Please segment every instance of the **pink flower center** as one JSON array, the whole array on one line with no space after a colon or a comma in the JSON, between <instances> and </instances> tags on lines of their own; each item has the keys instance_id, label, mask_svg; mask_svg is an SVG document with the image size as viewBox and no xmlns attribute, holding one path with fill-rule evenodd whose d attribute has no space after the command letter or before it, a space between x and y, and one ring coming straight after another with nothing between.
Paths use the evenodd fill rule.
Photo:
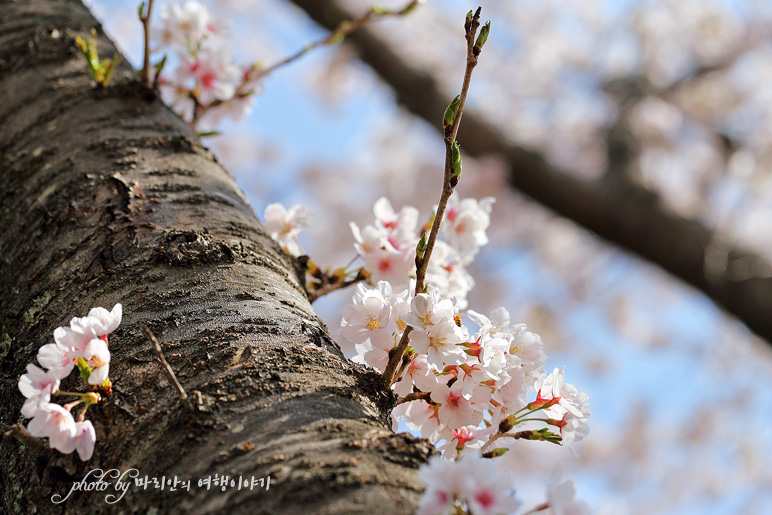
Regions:
<instances>
[{"instance_id":1,"label":"pink flower center","mask_svg":"<svg viewBox=\"0 0 772 515\"><path fill-rule=\"evenodd\" d=\"M495 498L489 490L483 490L475 495L475 499L479 504L485 508L491 508L495 503Z\"/></svg>"},{"instance_id":2,"label":"pink flower center","mask_svg":"<svg viewBox=\"0 0 772 515\"><path fill-rule=\"evenodd\" d=\"M473 439L473 434L465 427L463 427L452 431L453 435L455 436L458 441L458 445L462 447L464 446L466 442Z\"/></svg>"},{"instance_id":3,"label":"pink flower center","mask_svg":"<svg viewBox=\"0 0 772 515\"><path fill-rule=\"evenodd\" d=\"M382 272L386 272L390 270L391 268L391 261L387 259L384 259L379 262L379 270Z\"/></svg>"},{"instance_id":4,"label":"pink flower center","mask_svg":"<svg viewBox=\"0 0 772 515\"><path fill-rule=\"evenodd\" d=\"M215 79L214 75L210 72L202 75L201 80L202 85L205 87L209 88L212 86Z\"/></svg>"}]
</instances>

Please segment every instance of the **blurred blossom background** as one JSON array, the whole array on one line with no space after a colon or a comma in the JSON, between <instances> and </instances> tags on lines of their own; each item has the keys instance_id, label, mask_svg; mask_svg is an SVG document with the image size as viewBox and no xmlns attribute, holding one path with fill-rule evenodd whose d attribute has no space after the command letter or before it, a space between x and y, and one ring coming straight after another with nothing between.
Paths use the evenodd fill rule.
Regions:
<instances>
[{"instance_id":1,"label":"blurred blossom background","mask_svg":"<svg viewBox=\"0 0 772 515\"><path fill-rule=\"evenodd\" d=\"M597 514L769 514L772 507L772 347L700 293L655 266L613 246L513 189L508 182L509 166L496 152L476 159L466 156L457 194L463 197L496 196L488 243L470 271L478 284L469 296L470 308L485 313L501 305L543 337L551 368L566 365L566 380L591 396L590 436L575 447L579 457L547 443L517 442L503 459L516 477L517 493L529 508L544 500L544 489L558 463ZM538 154L567 175L588 180L615 179L658 197L666 211L697 222L712 232L719 256L738 246L772 262L772 2L758 0L477 0L493 29L474 76L467 110L484 117L511 143ZM436 129L399 106L392 90L345 44L319 49L265 79L252 112L243 123L226 122L218 127L222 135L204 139L245 191L258 215L271 202L307 204L315 215L313 225L300 237L306 251L322 266L343 267L355 255L348 221L362 225L372 222L372 203L383 195L396 207L415 204L426 218L439 197L445 148ZM410 16L378 21L369 28L386 42L388 49L435 78L449 95L459 90L464 64L463 15L474 5L456 0L429 0ZM214 15L231 23L229 47L240 62L271 64L327 34L289 0L205 0ZM141 63L141 29L134 0L89 0L88 5L136 68ZM332 331L338 328L342 307L354 292L341 290L317 301L314 307ZM718 258L712 273L769 276L769 264L728 271ZM371 5L368 0L325 0L363 14ZM621 173L610 146L621 138L626 147ZM401 7L406 1L381 0L385 7Z\"/></svg>"}]
</instances>

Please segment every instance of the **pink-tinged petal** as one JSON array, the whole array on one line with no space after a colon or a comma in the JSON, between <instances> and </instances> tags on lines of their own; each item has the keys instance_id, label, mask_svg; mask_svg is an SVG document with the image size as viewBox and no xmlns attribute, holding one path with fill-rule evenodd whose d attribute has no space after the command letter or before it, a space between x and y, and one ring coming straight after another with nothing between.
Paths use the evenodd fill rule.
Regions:
<instances>
[{"instance_id":1,"label":"pink-tinged petal","mask_svg":"<svg viewBox=\"0 0 772 515\"><path fill-rule=\"evenodd\" d=\"M96 440L96 436L94 428L90 421L76 423L76 434L75 438L76 442L75 447L81 460L86 461L92 457Z\"/></svg>"},{"instance_id":2,"label":"pink-tinged petal","mask_svg":"<svg viewBox=\"0 0 772 515\"><path fill-rule=\"evenodd\" d=\"M53 343L44 345L40 348L37 355L37 359L40 364L54 374L60 379L67 377L71 372L74 366L74 359L70 355L69 349L57 343Z\"/></svg>"},{"instance_id":3,"label":"pink-tinged petal","mask_svg":"<svg viewBox=\"0 0 772 515\"><path fill-rule=\"evenodd\" d=\"M88 383L92 385L98 385L104 382L108 378L109 370L109 363L108 363L96 368L91 372L89 376Z\"/></svg>"},{"instance_id":4,"label":"pink-tinged petal","mask_svg":"<svg viewBox=\"0 0 772 515\"><path fill-rule=\"evenodd\" d=\"M46 372L33 364L27 364L27 373L21 376L18 383L19 391L27 398L38 397L46 393L50 395L58 389L59 385L59 379L56 374L50 372Z\"/></svg>"}]
</instances>

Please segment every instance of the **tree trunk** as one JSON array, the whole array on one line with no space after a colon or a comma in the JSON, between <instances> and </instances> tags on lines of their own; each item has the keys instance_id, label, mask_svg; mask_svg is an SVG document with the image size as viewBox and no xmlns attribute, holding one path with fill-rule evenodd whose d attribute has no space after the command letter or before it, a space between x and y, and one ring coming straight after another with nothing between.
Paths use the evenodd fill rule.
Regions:
<instances>
[{"instance_id":1,"label":"tree trunk","mask_svg":"<svg viewBox=\"0 0 772 515\"><path fill-rule=\"evenodd\" d=\"M466 109L458 136L463 151L472 156L497 155L504 158L510 169L509 180L512 187L529 196L549 209L591 231L612 244L660 267L679 279L701 291L772 345L772 265L762 256L750 250L723 241L721 236L698 221L682 217L666 207L654 193L624 179L624 171L613 158L603 178L589 181L553 166L541 155L518 146L474 112ZM453 98L442 91L438 78L415 66L372 29L364 27L347 38L359 55L394 91L400 103L439 130L442 113ZM291 0L319 24L330 30L362 13L350 10L337 0Z\"/></svg>"},{"instance_id":2,"label":"tree trunk","mask_svg":"<svg viewBox=\"0 0 772 515\"><path fill-rule=\"evenodd\" d=\"M124 305L124 322L110 338L112 395L88 412L98 434L95 455L88 463L48 448L44 441L5 434L0 443L0 504L2 513L95 513L120 511L194 513L397 513L414 511L421 490L414 471L432 451L428 442L391 433L389 414L395 398L381 386L378 375L346 360L309 304L293 263L267 236L235 182L181 120L151 93L141 90L134 72L124 63L107 89L95 88L73 39L99 25L78 0L0 0L0 315L1 419L6 427L22 421L17 380L42 344L51 343L53 330L96 306ZM190 492L131 487L118 505L105 504L105 492L74 492L62 505L51 503L52 494L64 495L93 468L139 469L141 476L192 479ZM167 359L197 406L187 412L169 382L141 328L146 323L161 340ZM270 490L197 487L197 480L216 474L245 478L271 476ZM111 56L115 46L100 34L101 56ZM78 388L73 375L61 389Z\"/></svg>"}]
</instances>

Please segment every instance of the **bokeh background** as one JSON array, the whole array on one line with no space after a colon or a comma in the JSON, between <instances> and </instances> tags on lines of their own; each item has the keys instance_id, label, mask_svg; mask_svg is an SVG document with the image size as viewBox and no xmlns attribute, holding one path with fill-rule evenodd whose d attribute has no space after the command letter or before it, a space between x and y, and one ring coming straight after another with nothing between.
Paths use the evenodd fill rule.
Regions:
<instances>
[{"instance_id":1,"label":"bokeh background","mask_svg":"<svg viewBox=\"0 0 772 515\"><path fill-rule=\"evenodd\" d=\"M620 250L513 190L506 181L507 166L495 154L476 160L466 157L458 195L496 197L488 247L484 247L471 271L478 285L469 296L470 307L483 313L501 305L543 337L551 366L566 366L568 381L591 395L590 437L576 447L578 456L546 443L518 442L505 457L526 508L543 501L545 485L559 463L597 514L772 514L772 343L759 339L702 295L654 266ZM626 179L658 196L671 211L709 227L725 246L741 245L772 261L772 4L767 0L478 0L493 30L473 79L468 110L483 115L515 144L539 153L565 172L589 179L602 178L608 167L608 136L619 127L634 144ZM205 140L238 181L258 214L271 202L307 204L315 214L313 226L300 237L307 252L322 266L344 266L354 255L348 222L370 223L373 200L385 194L396 208L412 203L427 217L439 195L445 149L435 129L398 106L393 91L345 45L320 49L265 79L253 111L244 122L219 125L222 134ZM462 17L474 5L454 0L429 0L409 17L379 21L371 27L402 57L434 76L450 94L459 89L464 61ZM230 48L242 63L272 63L327 34L288 0L206 0L214 15L231 22ZM90 0L88 4L135 67L141 62L141 26L136 16L138 1ZM321 299L314 305L332 331L338 328L342 306L353 294L345 290ZM363 14L371 5L368 0L333 0ZM382 0L380 4L394 8L407 2Z\"/></svg>"}]
</instances>

